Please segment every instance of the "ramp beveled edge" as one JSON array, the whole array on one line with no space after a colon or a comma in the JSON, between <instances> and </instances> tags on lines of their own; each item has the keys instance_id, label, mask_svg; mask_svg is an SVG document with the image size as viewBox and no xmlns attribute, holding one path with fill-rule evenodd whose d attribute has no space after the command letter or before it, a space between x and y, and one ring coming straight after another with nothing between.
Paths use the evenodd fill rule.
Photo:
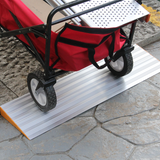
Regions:
<instances>
[{"instance_id":1,"label":"ramp beveled edge","mask_svg":"<svg viewBox=\"0 0 160 160\"><path fill-rule=\"evenodd\" d=\"M0 115L2 115L2 117L3 117L10 123L18 130L27 138L30 140L28 137L18 126L10 117L2 108L1 106L0 108Z\"/></svg>"}]
</instances>

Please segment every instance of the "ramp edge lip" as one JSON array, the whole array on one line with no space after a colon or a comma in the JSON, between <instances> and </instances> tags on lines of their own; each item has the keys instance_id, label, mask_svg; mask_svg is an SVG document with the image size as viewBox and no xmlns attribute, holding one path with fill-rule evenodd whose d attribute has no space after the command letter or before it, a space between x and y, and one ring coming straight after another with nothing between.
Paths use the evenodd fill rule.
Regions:
<instances>
[{"instance_id":1,"label":"ramp edge lip","mask_svg":"<svg viewBox=\"0 0 160 160\"><path fill-rule=\"evenodd\" d=\"M1 106L0 108L0 115L3 117L10 123L18 130L29 140L31 140L29 138L19 127L10 117L2 108Z\"/></svg>"}]
</instances>

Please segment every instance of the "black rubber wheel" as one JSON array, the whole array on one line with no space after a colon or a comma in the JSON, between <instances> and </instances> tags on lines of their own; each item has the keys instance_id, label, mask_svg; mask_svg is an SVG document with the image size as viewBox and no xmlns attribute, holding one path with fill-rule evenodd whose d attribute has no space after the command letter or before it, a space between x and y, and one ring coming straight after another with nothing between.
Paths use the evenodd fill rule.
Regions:
<instances>
[{"instance_id":1,"label":"black rubber wheel","mask_svg":"<svg viewBox=\"0 0 160 160\"><path fill-rule=\"evenodd\" d=\"M31 95L33 99L38 106L39 108L42 112L46 112L52 109L56 106L57 102L56 94L54 89L53 85L46 87L40 87L36 92L36 89L38 85L38 84L42 82L44 78L43 77L43 73L40 71L34 71L33 73L29 73L27 78L28 88Z\"/></svg>"},{"instance_id":2,"label":"black rubber wheel","mask_svg":"<svg viewBox=\"0 0 160 160\"><path fill-rule=\"evenodd\" d=\"M111 61L108 65L109 70L113 73L111 74L113 74L120 77L128 74L132 71L133 65L133 59L131 53L126 53L128 54L125 54L122 56L117 60L115 62Z\"/></svg>"}]
</instances>

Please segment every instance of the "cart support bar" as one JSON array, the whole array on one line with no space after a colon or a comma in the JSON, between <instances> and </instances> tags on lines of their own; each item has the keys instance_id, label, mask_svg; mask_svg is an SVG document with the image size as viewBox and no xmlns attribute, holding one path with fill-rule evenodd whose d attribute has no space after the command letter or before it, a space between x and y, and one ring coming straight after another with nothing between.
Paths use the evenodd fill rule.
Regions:
<instances>
[{"instance_id":1,"label":"cart support bar","mask_svg":"<svg viewBox=\"0 0 160 160\"><path fill-rule=\"evenodd\" d=\"M130 34L129 38L130 40L130 46L132 43L134 34L137 22L136 20L134 23L132 23Z\"/></svg>"},{"instance_id":2,"label":"cart support bar","mask_svg":"<svg viewBox=\"0 0 160 160\"><path fill-rule=\"evenodd\" d=\"M26 34L31 32L37 35L38 36L45 38L46 38L45 34L43 34L39 31L45 31L46 27L43 23L42 25L33 26L31 27L21 28L16 30L8 31L0 33L0 38L4 37L13 36L19 35L22 34Z\"/></svg>"}]
</instances>

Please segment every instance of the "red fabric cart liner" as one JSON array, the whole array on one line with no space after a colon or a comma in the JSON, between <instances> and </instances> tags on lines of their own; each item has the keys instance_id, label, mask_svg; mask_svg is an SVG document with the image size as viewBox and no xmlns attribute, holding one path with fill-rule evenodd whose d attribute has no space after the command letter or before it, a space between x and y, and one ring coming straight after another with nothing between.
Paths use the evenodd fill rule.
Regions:
<instances>
[{"instance_id":1,"label":"red fabric cart liner","mask_svg":"<svg viewBox=\"0 0 160 160\"><path fill-rule=\"evenodd\" d=\"M100 61L98 60L104 59L110 55L110 58L113 54L113 52L120 50L126 41L126 40L125 36L120 33L120 28L115 28L105 29L84 27L80 26L76 26L68 24L66 24L64 28L59 34L55 43L56 53L59 57L60 60L66 61L68 67L70 67L70 70L79 70L91 64L91 63L95 65L97 68L101 68L94 62Z\"/></svg>"},{"instance_id":2,"label":"red fabric cart liner","mask_svg":"<svg viewBox=\"0 0 160 160\"><path fill-rule=\"evenodd\" d=\"M91 64L88 54L88 48L78 46L65 43L61 40L64 38L89 44L98 45L97 47L94 46L95 53L94 58L96 62L104 58L106 58L109 54L109 47L114 37L110 36L102 43L101 43L104 37L110 35L114 32L115 33L114 52L118 50L123 46L126 41L121 34L119 29L112 29L107 31L106 29L101 29L82 27L75 26L72 29L71 25L66 24L65 28L62 31L59 35L59 37L57 33L52 32L51 35L50 58L50 66L56 61L59 56L59 61L52 67L68 71L76 71L81 69ZM9 30L14 30L19 28L11 15L9 11L11 11L18 19L23 27L28 27L43 24L43 22L20 0L0 0L0 24L5 28ZM44 38L40 37L37 38L33 33L28 33L29 37L37 50L42 56L44 59L46 41ZM22 41L28 45L28 43L23 35L16 36ZM100 29L104 33L99 33ZM57 48L57 51L54 50ZM78 28L83 28L81 29Z\"/></svg>"}]
</instances>

